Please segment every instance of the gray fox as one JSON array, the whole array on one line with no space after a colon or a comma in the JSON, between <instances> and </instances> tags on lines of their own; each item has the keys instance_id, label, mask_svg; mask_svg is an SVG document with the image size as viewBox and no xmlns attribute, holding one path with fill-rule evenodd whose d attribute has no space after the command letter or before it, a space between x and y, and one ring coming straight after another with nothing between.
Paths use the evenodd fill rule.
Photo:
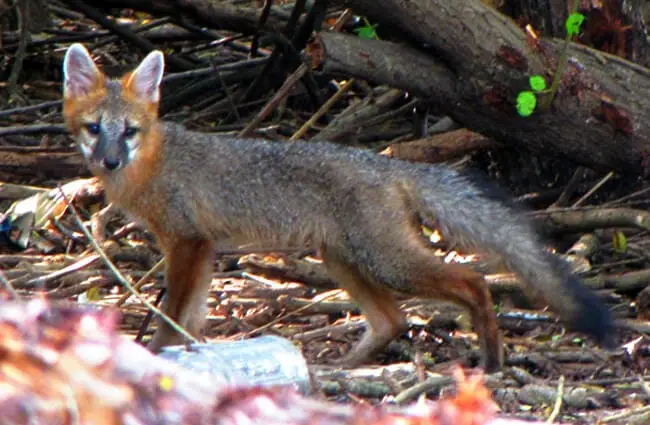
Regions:
<instances>
[{"instance_id":1,"label":"gray fox","mask_svg":"<svg viewBox=\"0 0 650 425\"><path fill-rule=\"evenodd\" d=\"M134 70L119 79L110 79L100 72L83 44L74 44L67 50L64 60L64 116L68 130L77 142L90 169L103 183L108 199L140 219L154 233L165 257L167 294L164 311L193 335L198 335L203 322L202 312L211 280L212 255L215 241L224 238L245 242L261 241L275 247L302 247L308 245L318 249L329 274L351 295L365 315L370 326L360 341L340 362L354 366L368 359L406 329L405 317L398 307L394 294L451 301L468 308L483 351L483 366L490 371L498 370L503 364L502 344L490 294L482 275L457 265L441 263L434 255L421 230L422 222L435 223L443 233L501 255L512 270L535 291L544 295L549 305L572 328L590 335L609 348L613 342L613 322L608 309L569 272L563 262L544 250L528 221L464 175L445 166L413 163L386 158L368 151L321 142L274 142L187 131L180 125L160 121L157 112L164 66L163 53L153 50ZM155 351L166 345L183 343L183 337L161 322L148 346Z\"/></svg>"}]
</instances>

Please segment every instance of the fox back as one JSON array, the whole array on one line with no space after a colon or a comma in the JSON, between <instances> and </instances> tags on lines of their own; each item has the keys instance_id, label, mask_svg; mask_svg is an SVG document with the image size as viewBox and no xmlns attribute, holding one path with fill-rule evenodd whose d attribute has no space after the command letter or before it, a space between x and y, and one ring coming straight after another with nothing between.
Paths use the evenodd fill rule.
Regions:
<instances>
[{"instance_id":1,"label":"fox back","mask_svg":"<svg viewBox=\"0 0 650 425\"><path fill-rule=\"evenodd\" d=\"M110 200L143 220L157 235L174 234L189 238L203 237L215 239L232 238L241 241L257 241L278 246L320 246L330 239L333 245L358 225L365 207L370 218L377 205L383 204L388 214L375 226L379 230L390 224L392 219L404 214L399 188L378 184L379 173L389 171L394 161L360 150L319 143L284 143L242 139L216 134L192 132L179 125L159 121L157 113L158 91L163 69L162 56L154 51L136 69L119 79L109 79L99 71L87 52L81 45L73 45L68 51L65 63L64 118L92 172L102 180ZM389 205L396 194L400 205Z\"/></svg>"}]
</instances>

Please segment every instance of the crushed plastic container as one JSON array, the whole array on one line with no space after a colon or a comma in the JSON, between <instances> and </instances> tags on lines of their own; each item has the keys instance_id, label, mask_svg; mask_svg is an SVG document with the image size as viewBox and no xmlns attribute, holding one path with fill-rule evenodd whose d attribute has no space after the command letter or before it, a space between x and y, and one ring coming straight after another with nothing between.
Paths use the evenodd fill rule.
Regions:
<instances>
[{"instance_id":1,"label":"crushed plastic container","mask_svg":"<svg viewBox=\"0 0 650 425\"><path fill-rule=\"evenodd\" d=\"M276 336L264 336L238 341L207 343L198 343L187 346L164 346L159 356L173 361L185 368L200 374L209 375L208 379L214 380L216 385L270 386L279 385L293 385L299 392L308 393L310 389L310 377L308 367L300 349L287 339Z\"/></svg>"}]
</instances>

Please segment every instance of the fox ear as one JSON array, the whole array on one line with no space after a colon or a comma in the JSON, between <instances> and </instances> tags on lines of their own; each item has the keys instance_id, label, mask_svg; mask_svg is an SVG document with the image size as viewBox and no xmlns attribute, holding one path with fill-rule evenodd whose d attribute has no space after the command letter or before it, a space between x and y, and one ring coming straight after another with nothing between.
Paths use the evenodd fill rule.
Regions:
<instances>
[{"instance_id":1,"label":"fox ear","mask_svg":"<svg viewBox=\"0 0 650 425\"><path fill-rule=\"evenodd\" d=\"M64 97L67 98L83 96L87 95L100 79L102 75L96 66L87 49L81 43L75 43L68 48L65 55L63 65L64 87Z\"/></svg>"},{"instance_id":2,"label":"fox ear","mask_svg":"<svg viewBox=\"0 0 650 425\"><path fill-rule=\"evenodd\" d=\"M159 88L164 72L164 57L162 51L156 50L149 53L136 69L131 73L126 82L125 87L129 90L133 91L138 97L138 98L150 103L158 103L160 98L160 92Z\"/></svg>"}]
</instances>

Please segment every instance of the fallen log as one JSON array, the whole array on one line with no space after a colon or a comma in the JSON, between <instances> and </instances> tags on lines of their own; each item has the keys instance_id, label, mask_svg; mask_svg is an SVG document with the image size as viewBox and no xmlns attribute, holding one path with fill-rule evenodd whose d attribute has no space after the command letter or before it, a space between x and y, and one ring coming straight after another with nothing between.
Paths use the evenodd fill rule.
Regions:
<instances>
[{"instance_id":1,"label":"fallen log","mask_svg":"<svg viewBox=\"0 0 650 425\"><path fill-rule=\"evenodd\" d=\"M646 95L650 90L650 70L629 61L573 43L569 47L569 62L558 93L549 109L524 118L517 114L515 107L517 92L526 89L530 75L542 75L550 83L564 41L551 39L531 43L513 21L478 0L461 0L450 2L446 0L350 0L349 4L356 13L365 15L381 29L410 42L411 46L332 33L321 33L319 40L322 50L321 64L325 72L348 75L407 90L429 101L437 109L443 111L465 127L504 143L518 144L536 152L555 153L592 168L647 175L650 168L650 101Z\"/></svg>"}]
</instances>

